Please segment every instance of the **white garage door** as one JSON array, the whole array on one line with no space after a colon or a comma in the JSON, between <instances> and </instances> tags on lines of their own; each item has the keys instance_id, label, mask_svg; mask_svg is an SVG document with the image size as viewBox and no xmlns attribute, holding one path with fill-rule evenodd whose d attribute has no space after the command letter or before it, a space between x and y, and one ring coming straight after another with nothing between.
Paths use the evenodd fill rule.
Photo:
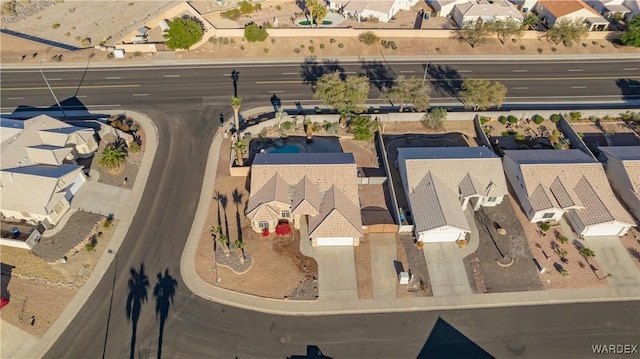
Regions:
<instances>
[{"instance_id":1,"label":"white garage door","mask_svg":"<svg viewBox=\"0 0 640 359\"><path fill-rule=\"evenodd\" d=\"M354 238L352 237L318 237L317 240L317 246L353 246Z\"/></svg>"},{"instance_id":2,"label":"white garage door","mask_svg":"<svg viewBox=\"0 0 640 359\"><path fill-rule=\"evenodd\" d=\"M454 242L462 236L462 232L455 232L422 232L419 239L426 243L441 242Z\"/></svg>"},{"instance_id":3,"label":"white garage door","mask_svg":"<svg viewBox=\"0 0 640 359\"><path fill-rule=\"evenodd\" d=\"M583 236L616 236L620 234L624 227L619 225L603 225L599 226L594 226L587 228Z\"/></svg>"}]
</instances>

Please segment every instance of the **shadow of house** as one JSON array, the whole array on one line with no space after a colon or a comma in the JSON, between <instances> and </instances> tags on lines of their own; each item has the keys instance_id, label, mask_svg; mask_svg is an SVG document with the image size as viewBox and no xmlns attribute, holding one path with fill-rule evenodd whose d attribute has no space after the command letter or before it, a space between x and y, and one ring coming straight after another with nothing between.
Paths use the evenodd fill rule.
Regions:
<instances>
[{"instance_id":1,"label":"shadow of house","mask_svg":"<svg viewBox=\"0 0 640 359\"><path fill-rule=\"evenodd\" d=\"M616 84L620 89L623 100L627 101L636 100L640 100L640 81L636 80L620 78L616 80Z\"/></svg>"},{"instance_id":2,"label":"shadow of house","mask_svg":"<svg viewBox=\"0 0 640 359\"><path fill-rule=\"evenodd\" d=\"M308 345L307 347L307 351L306 355L292 355L289 357L286 358L288 359L332 359L332 358L324 355L321 351L319 347L314 345Z\"/></svg>"},{"instance_id":3,"label":"shadow of house","mask_svg":"<svg viewBox=\"0 0 640 359\"><path fill-rule=\"evenodd\" d=\"M422 359L433 358L472 358L476 359L485 358L494 358L494 357L440 317L439 317L431 331L427 340L416 358Z\"/></svg>"},{"instance_id":4,"label":"shadow of house","mask_svg":"<svg viewBox=\"0 0 640 359\"><path fill-rule=\"evenodd\" d=\"M8 286L12 276L12 271L15 266L6 264L4 263L0 263L1 267L0 272L1 277L0 278L0 288L1 292L0 294L3 299L10 300L11 295L8 289Z\"/></svg>"},{"instance_id":5,"label":"shadow of house","mask_svg":"<svg viewBox=\"0 0 640 359\"><path fill-rule=\"evenodd\" d=\"M126 305L126 312L127 318L132 322L132 332L130 344L130 359L135 359L135 353L138 322L143 304L148 300L148 288L150 284L148 277L145 272L145 265L141 263L139 271L132 267L130 270L130 278L128 282L128 293Z\"/></svg>"},{"instance_id":6,"label":"shadow of house","mask_svg":"<svg viewBox=\"0 0 640 359\"><path fill-rule=\"evenodd\" d=\"M433 97L437 97L437 95L448 95L458 99L460 98L458 94L462 87L463 80L459 72L450 66L436 65L431 65L429 68L429 74L433 84L433 90L437 93L432 94Z\"/></svg>"},{"instance_id":7,"label":"shadow of house","mask_svg":"<svg viewBox=\"0 0 640 359\"><path fill-rule=\"evenodd\" d=\"M381 91L385 88L389 88L394 85L394 81L396 77L391 67L379 61L364 61L362 64L362 68L366 76L367 76L371 83L375 84L376 88Z\"/></svg>"},{"instance_id":8,"label":"shadow of house","mask_svg":"<svg viewBox=\"0 0 640 359\"><path fill-rule=\"evenodd\" d=\"M64 111L64 115L56 103L48 107L37 107L25 105L20 105L12 112L5 117L15 119L28 119L44 114L49 116L79 127L87 127L96 128L97 125L91 121L111 116L109 114L97 113L90 113L88 109L77 97L73 96L59 102Z\"/></svg>"},{"instance_id":9,"label":"shadow of house","mask_svg":"<svg viewBox=\"0 0 640 359\"><path fill-rule=\"evenodd\" d=\"M317 57L313 56L305 57L305 61L301 64L301 76L305 84L311 84L314 89L315 85L315 82L321 77L325 74L336 72L336 71L341 73L341 77L343 80L347 77L344 73L344 69L337 60L323 59L321 63L317 61Z\"/></svg>"},{"instance_id":10,"label":"shadow of house","mask_svg":"<svg viewBox=\"0 0 640 359\"><path fill-rule=\"evenodd\" d=\"M170 308L173 303L178 283L169 273L169 269L165 269L164 276L161 272L157 274L157 282L154 287L153 294L156 301L156 306L155 310L156 314L156 320L159 316L160 322L159 328L158 347L157 358L160 359L162 355L162 349L164 329Z\"/></svg>"}]
</instances>

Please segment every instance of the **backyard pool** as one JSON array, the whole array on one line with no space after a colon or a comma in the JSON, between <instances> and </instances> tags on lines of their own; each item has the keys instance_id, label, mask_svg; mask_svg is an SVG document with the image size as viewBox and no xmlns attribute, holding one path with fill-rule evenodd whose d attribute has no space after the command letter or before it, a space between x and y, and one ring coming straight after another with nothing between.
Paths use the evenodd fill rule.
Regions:
<instances>
[{"instance_id":1,"label":"backyard pool","mask_svg":"<svg viewBox=\"0 0 640 359\"><path fill-rule=\"evenodd\" d=\"M333 21L327 20L323 20L321 24L321 26L325 26L333 24ZM304 20L299 22L299 25L304 26L308 26L310 25L310 21L308 20ZM315 24L316 24L315 20L314 23Z\"/></svg>"},{"instance_id":2,"label":"backyard pool","mask_svg":"<svg viewBox=\"0 0 640 359\"><path fill-rule=\"evenodd\" d=\"M272 149L267 152L271 153L300 153L302 152L301 148L297 145L293 144L288 144L281 147Z\"/></svg>"}]
</instances>

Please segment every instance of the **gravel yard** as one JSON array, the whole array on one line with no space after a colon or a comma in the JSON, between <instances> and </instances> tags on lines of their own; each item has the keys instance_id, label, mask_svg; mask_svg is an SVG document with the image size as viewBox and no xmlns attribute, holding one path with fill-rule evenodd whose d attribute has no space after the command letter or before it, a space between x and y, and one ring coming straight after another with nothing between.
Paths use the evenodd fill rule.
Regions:
<instances>
[{"instance_id":1,"label":"gravel yard","mask_svg":"<svg viewBox=\"0 0 640 359\"><path fill-rule=\"evenodd\" d=\"M402 262L405 269L410 270L413 278L406 290L412 293L413 296L432 296L432 294L428 270L423 250L418 248L415 244L411 233L402 233L398 235L398 240L402 247L403 251L398 250L398 260ZM402 289L397 288L397 296L401 298ZM404 257L402 254L404 251Z\"/></svg>"},{"instance_id":2,"label":"gravel yard","mask_svg":"<svg viewBox=\"0 0 640 359\"><path fill-rule=\"evenodd\" d=\"M104 218L102 215L90 213L82 211L76 211L69 219L60 232L48 237L43 236L39 242L32 248L34 253L47 261L52 262L59 260L73 248L86 238L94 227Z\"/></svg>"},{"instance_id":3,"label":"gravel yard","mask_svg":"<svg viewBox=\"0 0 640 359\"><path fill-rule=\"evenodd\" d=\"M374 299L373 290L373 283L370 247L368 243L368 235L365 235L364 238L359 245L354 247L354 253L356 276L358 292L358 299L362 300L365 299Z\"/></svg>"}]
</instances>

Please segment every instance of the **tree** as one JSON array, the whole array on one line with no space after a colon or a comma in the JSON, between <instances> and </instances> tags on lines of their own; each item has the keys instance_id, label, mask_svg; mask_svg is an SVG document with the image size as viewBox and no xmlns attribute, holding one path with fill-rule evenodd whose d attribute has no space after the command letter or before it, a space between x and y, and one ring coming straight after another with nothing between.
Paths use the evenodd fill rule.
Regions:
<instances>
[{"instance_id":1,"label":"tree","mask_svg":"<svg viewBox=\"0 0 640 359\"><path fill-rule=\"evenodd\" d=\"M419 78L413 77L407 78L402 74L395 79L393 86L384 88L382 92L383 97L394 103L399 105L399 110L401 113L407 104L412 104L415 109L420 112L426 111L429 107L430 87Z\"/></svg>"},{"instance_id":2,"label":"tree","mask_svg":"<svg viewBox=\"0 0 640 359\"><path fill-rule=\"evenodd\" d=\"M244 264L245 262L244 254L243 249L245 248L245 244L239 240L235 240L233 244L234 249L236 249L238 256L238 257L240 264Z\"/></svg>"},{"instance_id":3,"label":"tree","mask_svg":"<svg viewBox=\"0 0 640 359\"><path fill-rule=\"evenodd\" d=\"M424 114L422 122L424 127L428 129L435 130L442 129L444 125L447 115L447 110L443 108L435 108L430 112Z\"/></svg>"},{"instance_id":4,"label":"tree","mask_svg":"<svg viewBox=\"0 0 640 359\"><path fill-rule=\"evenodd\" d=\"M377 122L371 120L366 116L361 115L351 121L349 125L349 132L354 135L354 140L359 141L368 141L372 140L377 129Z\"/></svg>"},{"instance_id":5,"label":"tree","mask_svg":"<svg viewBox=\"0 0 640 359\"><path fill-rule=\"evenodd\" d=\"M628 46L640 47L640 15L636 15L629 23L626 31L621 35L620 39L622 43Z\"/></svg>"},{"instance_id":6,"label":"tree","mask_svg":"<svg viewBox=\"0 0 640 359\"><path fill-rule=\"evenodd\" d=\"M233 110L234 114L234 121L236 133L240 130L239 117L239 110L242 103L242 99L235 96L231 98L231 106Z\"/></svg>"},{"instance_id":7,"label":"tree","mask_svg":"<svg viewBox=\"0 0 640 359\"><path fill-rule=\"evenodd\" d=\"M328 12L327 8L324 4L324 0L305 0L305 7L308 11L310 20L309 26L311 27L315 21L317 27L323 22L323 21Z\"/></svg>"},{"instance_id":8,"label":"tree","mask_svg":"<svg viewBox=\"0 0 640 359\"><path fill-rule=\"evenodd\" d=\"M511 38L521 38L524 34L525 28L522 23L512 18L510 18L503 20L498 20L491 23L491 27L493 31L496 35L499 41L503 44Z\"/></svg>"},{"instance_id":9,"label":"tree","mask_svg":"<svg viewBox=\"0 0 640 359\"><path fill-rule=\"evenodd\" d=\"M202 39L204 32L203 25L198 19L188 16L181 17L168 21L169 29L162 36L167 39L166 45L171 49L188 49L193 45L197 43Z\"/></svg>"},{"instance_id":10,"label":"tree","mask_svg":"<svg viewBox=\"0 0 640 359\"><path fill-rule=\"evenodd\" d=\"M529 13L524 19L523 23L522 24L524 30L528 30L529 29L540 22L540 20L535 14Z\"/></svg>"},{"instance_id":11,"label":"tree","mask_svg":"<svg viewBox=\"0 0 640 359\"><path fill-rule=\"evenodd\" d=\"M366 31L368 32L361 33L358 37L359 41L369 46L374 44L378 42L379 41L379 37L374 33L370 31Z\"/></svg>"},{"instance_id":12,"label":"tree","mask_svg":"<svg viewBox=\"0 0 640 359\"><path fill-rule=\"evenodd\" d=\"M588 29L580 23L569 19L561 19L556 21L552 28L547 31L546 34L547 39L551 41L555 44L559 44L561 42L566 46L571 46L575 42L582 40L588 34Z\"/></svg>"},{"instance_id":13,"label":"tree","mask_svg":"<svg viewBox=\"0 0 640 359\"><path fill-rule=\"evenodd\" d=\"M126 160L126 153L122 150L115 147L112 144L108 144L100 156L98 160L99 165L108 170L116 170L120 168L124 164Z\"/></svg>"},{"instance_id":14,"label":"tree","mask_svg":"<svg viewBox=\"0 0 640 359\"><path fill-rule=\"evenodd\" d=\"M458 40L466 42L473 48L477 46L486 42L491 34L492 30L490 24L482 21L476 21L478 22L465 24L464 26L457 31L457 36Z\"/></svg>"},{"instance_id":15,"label":"tree","mask_svg":"<svg viewBox=\"0 0 640 359\"><path fill-rule=\"evenodd\" d=\"M217 238L218 242L222 245L223 251L226 257L229 257L230 254L228 245L229 241L228 237L221 233L220 233Z\"/></svg>"},{"instance_id":16,"label":"tree","mask_svg":"<svg viewBox=\"0 0 640 359\"><path fill-rule=\"evenodd\" d=\"M236 154L238 166L242 167L244 164L243 155L244 151L247 147L247 145L245 141L241 140L237 140L233 145L232 147L236 152Z\"/></svg>"},{"instance_id":17,"label":"tree","mask_svg":"<svg viewBox=\"0 0 640 359\"><path fill-rule=\"evenodd\" d=\"M341 118L345 118L354 114L360 113L364 110L363 106L368 98L370 88L370 84L367 78L363 76L353 77L348 77L343 80L340 72L336 71L331 73L325 74L318 79L315 86L314 98L323 100L328 105L336 109L340 114Z\"/></svg>"},{"instance_id":18,"label":"tree","mask_svg":"<svg viewBox=\"0 0 640 359\"><path fill-rule=\"evenodd\" d=\"M459 93L459 95L466 108L476 110L484 110L490 107L494 107L499 108L505 100L507 92L507 88L502 84L496 81L493 82L488 80L472 79L465 79L463 82L462 89Z\"/></svg>"},{"instance_id":19,"label":"tree","mask_svg":"<svg viewBox=\"0 0 640 359\"><path fill-rule=\"evenodd\" d=\"M244 30L244 35L245 39L249 42L262 42L266 40L268 36L268 33L266 29L253 23L246 26Z\"/></svg>"}]
</instances>

